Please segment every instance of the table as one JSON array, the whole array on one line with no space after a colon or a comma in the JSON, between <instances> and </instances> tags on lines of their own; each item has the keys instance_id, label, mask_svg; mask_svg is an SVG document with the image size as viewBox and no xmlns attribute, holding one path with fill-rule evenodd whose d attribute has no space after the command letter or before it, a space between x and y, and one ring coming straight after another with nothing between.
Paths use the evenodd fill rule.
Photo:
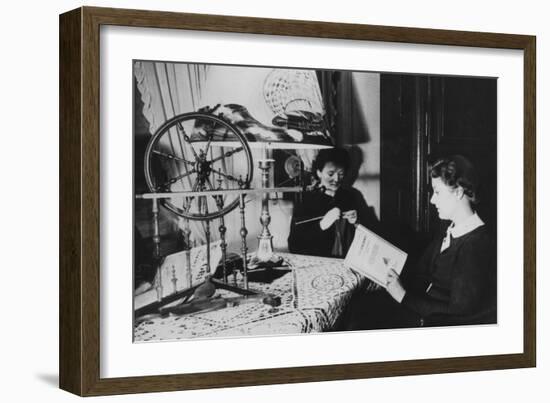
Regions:
<instances>
[{"instance_id":1,"label":"table","mask_svg":"<svg viewBox=\"0 0 550 403\"><path fill-rule=\"evenodd\" d=\"M231 337L258 335L275 335L320 332L333 330L355 291L364 287L369 288L376 287L369 280L343 265L343 259L329 258L282 253L281 255L291 271L269 284L250 282L250 289L279 296L282 305L275 307L259 302L228 307L215 311L176 316L158 317L137 324L134 329L134 342L140 342L196 338ZM227 291L217 289L216 294L225 298Z\"/></svg>"}]
</instances>

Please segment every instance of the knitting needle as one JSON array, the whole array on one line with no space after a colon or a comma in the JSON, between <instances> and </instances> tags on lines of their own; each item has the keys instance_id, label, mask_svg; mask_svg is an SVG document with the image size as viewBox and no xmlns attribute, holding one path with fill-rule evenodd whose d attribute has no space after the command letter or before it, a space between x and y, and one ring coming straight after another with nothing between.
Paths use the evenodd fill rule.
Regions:
<instances>
[{"instance_id":1,"label":"knitting needle","mask_svg":"<svg viewBox=\"0 0 550 403\"><path fill-rule=\"evenodd\" d=\"M296 222L295 225L298 225L314 221L322 219L324 216L325 215L317 217L316 217L300 221Z\"/></svg>"},{"instance_id":2,"label":"knitting needle","mask_svg":"<svg viewBox=\"0 0 550 403\"><path fill-rule=\"evenodd\" d=\"M314 221L322 219L324 216L325 215L299 221L294 224L297 225L298 225ZM351 212L352 211L348 211L341 214L341 218L347 218L347 217Z\"/></svg>"}]
</instances>

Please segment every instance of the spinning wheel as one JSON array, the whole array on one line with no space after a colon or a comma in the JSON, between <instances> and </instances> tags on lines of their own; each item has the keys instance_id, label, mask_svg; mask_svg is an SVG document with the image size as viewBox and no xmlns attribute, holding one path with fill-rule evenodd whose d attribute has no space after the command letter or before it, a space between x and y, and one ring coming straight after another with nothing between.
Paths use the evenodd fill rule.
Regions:
<instances>
[{"instance_id":1,"label":"spinning wheel","mask_svg":"<svg viewBox=\"0 0 550 403\"><path fill-rule=\"evenodd\" d=\"M155 193L192 192L202 192L206 194L185 196L180 195L160 200L161 205L179 216L194 220L210 220L221 217L231 211L239 205L239 195L235 193L208 195L208 191L240 189L248 189L253 175L253 166L251 152L245 137L234 125L211 113L194 112L178 115L166 121L156 132L151 139L146 149L144 165L146 182L150 190Z\"/></svg>"}]
</instances>

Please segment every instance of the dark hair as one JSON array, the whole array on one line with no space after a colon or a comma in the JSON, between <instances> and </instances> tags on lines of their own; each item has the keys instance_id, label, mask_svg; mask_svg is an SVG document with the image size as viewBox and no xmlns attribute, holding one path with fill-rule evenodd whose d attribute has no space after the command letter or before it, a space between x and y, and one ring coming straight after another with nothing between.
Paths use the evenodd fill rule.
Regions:
<instances>
[{"instance_id":1,"label":"dark hair","mask_svg":"<svg viewBox=\"0 0 550 403\"><path fill-rule=\"evenodd\" d=\"M312 166L314 175L317 175L317 170L322 171L325 165L329 162L331 162L335 165L342 168L346 173L348 170L350 161L349 160L350 158L348 153L345 149L339 148L330 148L326 149L321 149L317 155L315 160Z\"/></svg>"},{"instance_id":2,"label":"dark hair","mask_svg":"<svg viewBox=\"0 0 550 403\"><path fill-rule=\"evenodd\" d=\"M473 164L466 158L460 155L454 155L450 157L440 159L433 164L430 171L431 178L439 178L448 186L455 189L459 186L463 188L465 194L471 203L475 204L479 201L477 193L478 185L478 178Z\"/></svg>"}]
</instances>

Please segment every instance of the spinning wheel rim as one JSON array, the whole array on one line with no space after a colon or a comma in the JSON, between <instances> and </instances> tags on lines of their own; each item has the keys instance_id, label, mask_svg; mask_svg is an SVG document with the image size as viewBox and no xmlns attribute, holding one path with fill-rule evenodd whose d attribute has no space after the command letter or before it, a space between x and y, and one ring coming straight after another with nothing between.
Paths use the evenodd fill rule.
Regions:
<instances>
[{"instance_id":1,"label":"spinning wheel rim","mask_svg":"<svg viewBox=\"0 0 550 403\"><path fill-rule=\"evenodd\" d=\"M243 150L246 156L246 161L247 177L242 181L242 189L248 189L253 176L253 166L251 150L245 137L237 127L223 119L217 116L208 113L198 112L191 112L177 115L167 120L155 131L148 144L145 152L144 161L144 170L146 183L151 192L158 192L158 188L155 184L152 171L152 159L156 146L160 140L168 131L179 123L195 119L202 119L214 121L229 130L236 138ZM226 205L216 211L203 214L199 213L188 212L176 206L167 199L160 199L160 205L177 215L192 220L209 220L221 217L235 209L239 204L239 197L237 197ZM207 162L194 160L199 170L206 169Z\"/></svg>"}]
</instances>

